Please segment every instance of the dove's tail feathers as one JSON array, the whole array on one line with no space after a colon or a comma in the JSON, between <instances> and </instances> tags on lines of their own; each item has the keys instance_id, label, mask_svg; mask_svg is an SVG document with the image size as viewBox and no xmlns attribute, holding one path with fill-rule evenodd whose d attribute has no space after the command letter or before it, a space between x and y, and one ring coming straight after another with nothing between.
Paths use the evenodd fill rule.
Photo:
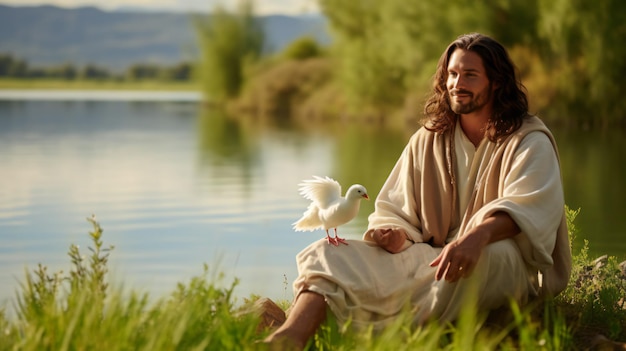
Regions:
<instances>
[{"instance_id":1,"label":"dove's tail feathers","mask_svg":"<svg viewBox=\"0 0 626 351\"><path fill-rule=\"evenodd\" d=\"M307 210L301 218L293 224L293 229L296 231L313 231L322 227L322 224L319 218L317 209L313 208Z\"/></svg>"},{"instance_id":2,"label":"dove's tail feathers","mask_svg":"<svg viewBox=\"0 0 626 351\"><path fill-rule=\"evenodd\" d=\"M293 229L296 231L313 231L321 228L322 227L318 224L316 225L312 223L309 223L303 219L302 219L294 223L293 224Z\"/></svg>"}]
</instances>

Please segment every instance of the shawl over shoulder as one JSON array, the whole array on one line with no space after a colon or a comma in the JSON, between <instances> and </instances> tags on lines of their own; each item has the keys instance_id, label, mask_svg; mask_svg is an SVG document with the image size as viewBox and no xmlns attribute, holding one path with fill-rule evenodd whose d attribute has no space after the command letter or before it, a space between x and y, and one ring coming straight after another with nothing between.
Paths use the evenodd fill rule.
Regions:
<instances>
[{"instance_id":1,"label":"shawl over shoulder","mask_svg":"<svg viewBox=\"0 0 626 351\"><path fill-rule=\"evenodd\" d=\"M408 233L407 247L412 243L427 242L434 246L443 246L451 240L450 233L460 235L497 211L506 211L523 231L514 238L527 264L539 272L540 295L555 295L566 288L571 271L571 254L563 198L557 146L552 134L540 119L530 115L517 131L497 143L485 141L481 145L483 158L472 177L476 177L475 186L465 213L458 213L458 191L455 178L454 132L440 134L421 128L412 137L382 188L376 201L376 209L369 219L369 230L363 236L364 240L373 241L370 235L373 228L388 227L402 228ZM532 132L542 132L548 137L552 145L556 161L553 174L542 174L545 170L533 168L533 154L519 148L525 137ZM532 180L538 177L546 180L546 184Z\"/></svg>"}]
</instances>

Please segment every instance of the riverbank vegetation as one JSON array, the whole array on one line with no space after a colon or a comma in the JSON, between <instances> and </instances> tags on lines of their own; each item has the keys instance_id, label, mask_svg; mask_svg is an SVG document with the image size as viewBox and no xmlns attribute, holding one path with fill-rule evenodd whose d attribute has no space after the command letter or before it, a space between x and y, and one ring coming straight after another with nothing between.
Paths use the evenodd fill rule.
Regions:
<instances>
[{"instance_id":1,"label":"riverbank vegetation","mask_svg":"<svg viewBox=\"0 0 626 351\"><path fill-rule=\"evenodd\" d=\"M174 81L168 82L153 80L121 81L115 80L71 80L51 78L31 79L24 79L0 78L0 89L26 89L73 90L135 90L158 91L199 91L199 84L195 81Z\"/></svg>"},{"instance_id":2,"label":"riverbank vegetation","mask_svg":"<svg viewBox=\"0 0 626 351\"><path fill-rule=\"evenodd\" d=\"M238 302L235 293L237 278L227 284L225 276L205 265L203 272L185 283L179 283L171 294L155 300L147 293L129 292L109 282L107 266L113 246L104 246L100 224L92 216L88 221L92 224L90 254L86 257L76 245L71 245L68 253L72 264L69 273L47 271L47 267L40 264L33 272L28 270L14 301L15 317L10 317L6 305L0 314L0 350L79 350L142 349L159 350L264 350L263 345L258 343L270 330L260 325L262 311L255 309L256 295ZM607 347L624 347L623 343L611 340L626 340L626 312L624 298L626 291L626 278L624 270L613 257L591 260L584 245L574 256L574 271L568 288L554 300L535 303L523 308L512 305L500 315L483 320L470 306L456 323L443 325L435 322L416 328L410 327L410 312L379 334L369 331L354 333L348 325L339 326L330 319L312 340L309 350L410 350L570 350ZM572 235L576 232L573 221L578 212L568 209L568 222ZM279 301L283 308L287 308L288 301Z\"/></svg>"},{"instance_id":3,"label":"riverbank vegetation","mask_svg":"<svg viewBox=\"0 0 626 351\"><path fill-rule=\"evenodd\" d=\"M532 111L556 123L578 127L626 126L626 105L618 102L626 90L626 84L617 78L626 74L626 62L622 58L626 52L622 43L626 27L624 19L626 4L609 0L601 0L590 7L588 3L567 1L488 1L474 4L458 1L447 2L445 8L431 2L398 0L370 3L321 0L319 4L328 21L333 40L331 47L313 51L307 58L280 54L248 61L239 70L245 79L239 94L231 99L228 105L239 113L243 111L256 117L285 112L308 119L367 119L388 123L399 119L413 122L420 117L422 104L441 52L459 34L476 31L493 36L507 47L519 68L523 82L528 87ZM240 18L240 23L249 23L250 11L231 14ZM215 60L216 50L203 56L203 60ZM272 110L276 103L281 101L282 110ZM244 57L251 57L243 50L238 53Z\"/></svg>"},{"instance_id":4,"label":"riverbank vegetation","mask_svg":"<svg viewBox=\"0 0 626 351\"><path fill-rule=\"evenodd\" d=\"M47 81L84 82L133 83L147 81L166 83L171 82L184 82L192 80L193 65L189 62L184 62L169 66L155 64L141 63L134 64L119 73L106 68L91 64L77 66L71 63L47 67L32 67L26 60L17 58L10 54L0 54L0 79L11 82L18 81L38 83Z\"/></svg>"}]
</instances>

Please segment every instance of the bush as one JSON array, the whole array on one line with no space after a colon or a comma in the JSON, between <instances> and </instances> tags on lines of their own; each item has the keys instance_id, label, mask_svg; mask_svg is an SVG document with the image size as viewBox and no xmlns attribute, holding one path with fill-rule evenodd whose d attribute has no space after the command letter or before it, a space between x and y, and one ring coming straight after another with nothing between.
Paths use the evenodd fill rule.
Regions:
<instances>
[{"instance_id":1,"label":"bush","mask_svg":"<svg viewBox=\"0 0 626 351\"><path fill-rule=\"evenodd\" d=\"M568 320L575 328L576 334L583 338L596 334L602 334L613 339L626 339L626 272L621 266L616 257L605 255L595 259L591 259L588 254L588 241L585 239L583 246L577 254L573 255L573 268L570 283L564 292L558 296L558 301L567 315ZM570 221L570 232L575 235L576 231L573 220L580 211L568 210Z\"/></svg>"},{"instance_id":2,"label":"bush","mask_svg":"<svg viewBox=\"0 0 626 351\"><path fill-rule=\"evenodd\" d=\"M247 113L261 118L274 117L281 119L297 115L301 112L301 108L307 99L311 98L324 86L331 80L331 64L328 59L316 58L298 61L282 61L265 70L256 77L251 85L247 87L243 95L236 103L236 108Z\"/></svg>"},{"instance_id":3,"label":"bush","mask_svg":"<svg viewBox=\"0 0 626 351\"><path fill-rule=\"evenodd\" d=\"M323 50L319 45L316 40L310 37L303 37L294 41L289 45L285 48L282 54L286 59L295 60L303 60L312 58L317 57L321 55Z\"/></svg>"}]
</instances>

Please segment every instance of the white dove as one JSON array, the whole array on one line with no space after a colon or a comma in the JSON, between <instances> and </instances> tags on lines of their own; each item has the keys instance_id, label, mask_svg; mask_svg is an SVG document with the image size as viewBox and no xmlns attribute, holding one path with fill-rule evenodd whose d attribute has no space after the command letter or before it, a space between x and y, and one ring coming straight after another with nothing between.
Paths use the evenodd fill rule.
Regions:
<instances>
[{"instance_id":1,"label":"white dove","mask_svg":"<svg viewBox=\"0 0 626 351\"><path fill-rule=\"evenodd\" d=\"M293 223L293 228L297 231L311 231L322 228L326 231L328 243L337 246L341 243L348 245L346 240L337 236L337 227L350 221L358 214L361 198L369 199L366 188L359 184L355 184L350 187L346 193L345 197L341 197L341 185L332 178L313 176L313 179L305 180L299 184L299 192L305 198L312 201L308 208L297 222ZM329 229L333 228L335 236L333 239L329 234Z\"/></svg>"}]
</instances>

